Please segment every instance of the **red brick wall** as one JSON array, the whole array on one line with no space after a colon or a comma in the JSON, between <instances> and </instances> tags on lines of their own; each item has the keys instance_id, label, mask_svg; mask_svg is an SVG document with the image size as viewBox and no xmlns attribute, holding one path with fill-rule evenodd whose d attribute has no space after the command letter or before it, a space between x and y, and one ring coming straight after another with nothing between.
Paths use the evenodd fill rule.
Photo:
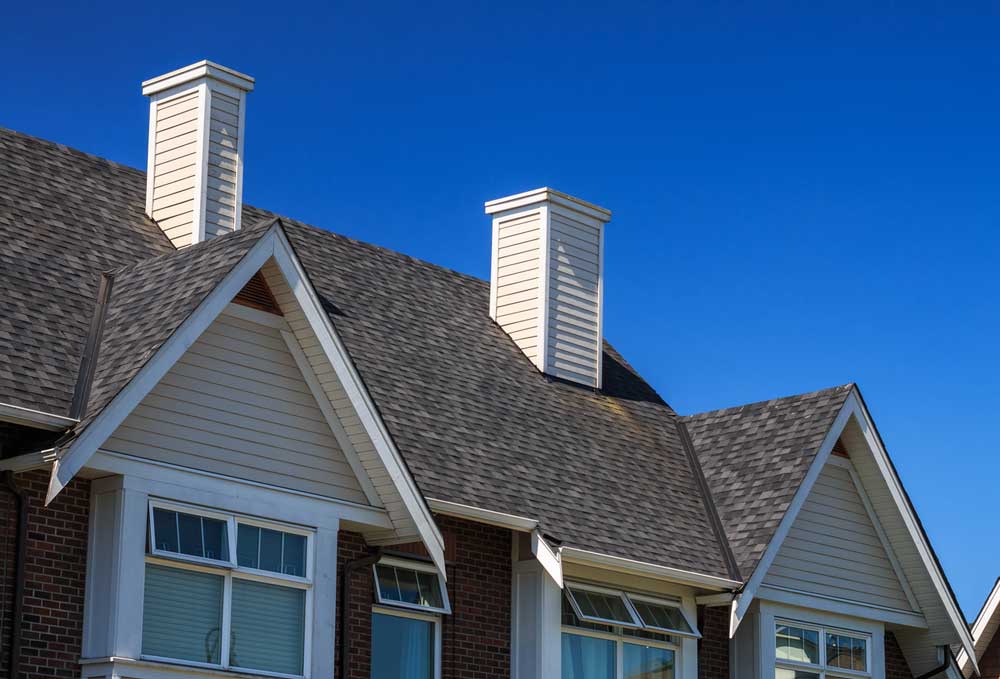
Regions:
<instances>
[{"instance_id":1,"label":"red brick wall","mask_svg":"<svg viewBox=\"0 0 1000 679\"><path fill-rule=\"evenodd\" d=\"M446 535L448 591L453 613L444 617L442 625L442 679L506 679L510 675L511 535L507 530L447 517L437 517L438 524ZM371 568L355 571L351 585L350 661L347 679L370 679L371 609L374 599ZM338 569L345 563L368 553L361 536L341 531L339 538ZM344 679L339 677L339 642L337 654L337 679Z\"/></svg>"},{"instance_id":2,"label":"red brick wall","mask_svg":"<svg viewBox=\"0 0 1000 679\"><path fill-rule=\"evenodd\" d=\"M913 675L910 670L907 662L892 632L887 631L885 635L885 649L886 679L913 679Z\"/></svg>"},{"instance_id":3,"label":"red brick wall","mask_svg":"<svg viewBox=\"0 0 1000 679\"><path fill-rule=\"evenodd\" d=\"M996 679L1000 678L1000 634L995 634L989 645L987 647L978 663L981 673L981 679Z\"/></svg>"},{"instance_id":4,"label":"red brick wall","mask_svg":"<svg viewBox=\"0 0 1000 679\"><path fill-rule=\"evenodd\" d=\"M17 475L16 482L28 495L29 515L20 672L22 679L78 677L80 670L78 662L81 651L90 483L82 479L73 480L47 509L43 504L48 482L48 471L39 470ZM6 673L9 662L9 644L13 611L14 564L17 518L14 500L4 489L0 503L0 560L0 602L2 613L0 628L0 648L4 649L0 669Z\"/></svg>"},{"instance_id":5,"label":"red brick wall","mask_svg":"<svg viewBox=\"0 0 1000 679\"><path fill-rule=\"evenodd\" d=\"M729 679L729 606L717 606L711 607L699 606L698 611L698 626L703 636L698 643L698 661L699 679Z\"/></svg>"}]
</instances>

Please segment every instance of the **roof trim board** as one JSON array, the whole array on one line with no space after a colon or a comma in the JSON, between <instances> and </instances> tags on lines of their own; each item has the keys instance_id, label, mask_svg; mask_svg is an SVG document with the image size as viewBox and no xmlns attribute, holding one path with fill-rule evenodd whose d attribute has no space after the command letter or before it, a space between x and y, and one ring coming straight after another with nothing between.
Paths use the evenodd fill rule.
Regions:
<instances>
[{"instance_id":1,"label":"roof trim board","mask_svg":"<svg viewBox=\"0 0 1000 679\"><path fill-rule=\"evenodd\" d=\"M990 644L1000 624L1000 620L995 619L997 610L1000 605L1000 578L998 578L971 626L971 630L977 662ZM966 672L970 656L964 648L958 652L956 660L963 674ZM992 630L987 632L991 626Z\"/></svg>"},{"instance_id":2,"label":"roof trim board","mask_svg":"<svg viewBox=\"0 0 1000 679\"><path fill-rule=\"evenodd\" d=\"M733 590L739 587L742 583L738 581L635 560L569 547L563 547L558 551L562 561L575 563L640 575L655 577L673 582L711 589Z\"/></svg>"},{"instance_id":3,"label":"roof trim board","mask_svg":"<svg viewBox=\"0 0 1000 679\"><path fill-rule=\"evenodd\" d=\"M156 351L139 371L92 420L53 465L46 502L51 502L174 364L191 346L210 323L227 309L231 300L254 274L272 258L286 280L356 410L421 538L438 568L444 573L444 542L428 507L380 418L351 361L283 231L280 220L276 219L244 256Z\"/></svg>"},{"instance_id":4,"label":"roof trim board","mask_svg":"<svg viewBox=\"0 0 1000 679\"><path fill-rule=\"evenodd\" d=\"M0 421L54 431L63 431L70 428L78 423L78 419L40 411L11 404L0 403Z\"/></svg>"},{"instance_id":5,"label":"roof trim board","mask_svg":"<svg viewBox=\"0 0 1000 679\"><path fill-rule=\"evenodd\" d=\"M760 593L761 583L771 565L812 487L830 456L835 443L852 417L857 421L878 469L901 516L909 536L915 546L924 567L965 650L972 651L973 642L956 601L912 506L858 390L855 386L850 392L785 515L747 584L734 602L731 614L730 635L734 634L754 598Z\"/></svg>"}]
</instances>

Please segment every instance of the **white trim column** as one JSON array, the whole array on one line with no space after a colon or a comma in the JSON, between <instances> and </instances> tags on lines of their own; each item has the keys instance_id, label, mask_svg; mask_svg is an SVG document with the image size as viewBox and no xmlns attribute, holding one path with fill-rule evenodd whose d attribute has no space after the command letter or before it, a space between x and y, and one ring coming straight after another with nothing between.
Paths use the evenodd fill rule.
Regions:
<instances>
[{"instance_id":1,"label":"white trim column","mask_svg":"<svg viewBox=\"0 0 1000 679\"><path fill-rule=\"evenodd\" d=\"M513 568L511 661L512 679L547 679L561 676L561 588L537 560L528 560L515 563Z\"/></svg>"}]
</instances>

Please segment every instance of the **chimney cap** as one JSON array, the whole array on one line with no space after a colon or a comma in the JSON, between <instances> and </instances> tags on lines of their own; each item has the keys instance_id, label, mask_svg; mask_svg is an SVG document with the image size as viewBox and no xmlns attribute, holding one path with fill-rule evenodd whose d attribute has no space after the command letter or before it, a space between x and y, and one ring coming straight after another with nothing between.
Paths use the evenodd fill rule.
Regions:
<instances>
[{"instance_id":1,"label":"chimney cap","mask_svg":"<svg viewBox=\"0 0 1000 679\"><path fill-rule=\"evenodd\" d=\"M142 82L142 94L148 96L158 93L201 78L210 78L244 91L249 92L253 90L255 81L252 77L208 60L203 60L193 64L147 80Z\"/></svg>"},{"instance_id":2,"label":"chimney cap","mask_svg":"<svg viewBox=\"0 0 1000 679\"><path fill-rule=\"evenodd\" d=\"M605 223L609 221L612 213L608 210L602 207L548 187L543 187L536 189L489 201L484 204L485 214L494 214L513 209L523 208L537 203L550 202L584 214Z\"/></svg>"}]
</instances>

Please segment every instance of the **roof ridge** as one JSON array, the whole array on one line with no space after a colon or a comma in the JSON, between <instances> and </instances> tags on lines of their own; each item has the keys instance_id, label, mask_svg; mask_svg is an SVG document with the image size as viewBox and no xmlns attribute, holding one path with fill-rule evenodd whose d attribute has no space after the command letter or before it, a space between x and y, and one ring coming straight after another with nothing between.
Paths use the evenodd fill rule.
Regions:
<instances>
[{"instance_id":1,"label":"roof ridge","mask_svg":"<svg viewBox=\"0 0 1000 679\"><path fill-rule=\"evenodd\" d=\"M794 394L716 409L687 414L679 417L686 420L717 415L727 415L736 413L742 410L757 406L776 405L794 399L803 399L855 388L857 386L855 382L849 382L840 385Z\"/></svg>"},{"instance_id":2,"label":"roof ridge","mask_svg":"<svg viewBox=\"0 0 1000 679\"><path fill-rule=\"evenodd\" d=\"M102 156L56 141L0 125L0 134L7 134L49 147L64 153L70 153L82 156L91 160L109 164L117 168L143 175L145 177L146 171L124 163Z\"/></svg>"}]
</instances>

